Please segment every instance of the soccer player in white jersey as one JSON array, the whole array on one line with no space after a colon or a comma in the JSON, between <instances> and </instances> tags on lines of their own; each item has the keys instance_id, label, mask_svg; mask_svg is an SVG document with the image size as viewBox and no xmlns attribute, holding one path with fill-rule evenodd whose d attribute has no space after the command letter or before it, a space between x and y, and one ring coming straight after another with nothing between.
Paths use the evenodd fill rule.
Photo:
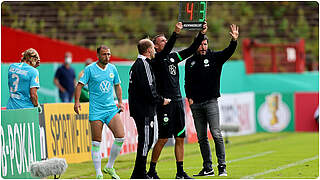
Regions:
<instances>
[{"instance_id":1,"label":"soccer player in white jersey","mask_svg":"<svg viewBox=\"0 0 320 180\"><path fill-rule=\"evenodd\" d=\"M38 102L38 98L37 91L40 86L39 81L39 73L36 67L40 66L40 58L38 53L35 49L31 48L23 52L22 55L23 56L20 63L14 63L9 66L8 75L8 83L10 96L6 108L9 109L15 109L28 108L39 107L39 112L41 112L41 108Z\"/></svg>"},{"instance_id":2,"label":"soccer player in white jersey","mask_svg":"<svg viewBox=\"0 0 320 180\"><path fill-rule=\"evenodd\" d=\"M78 115L81 108L80 102L79 100L82 87L88 83L89 95L89 120L91 128L92 138L92 158L96 172L96 179L103 179L103 175L101 169L101 158L100 147L103 125L106 124L112 132L115 138L114 142L112 146L109 159L107 164L103 170L106 173L110 174L113 179L121 179L116 173L113 167L116 158L119 154L123 143L125 134L122 122L119 113L124 110L122 103L122 90L120 84L120 79L116 67L112 64L108 63L112 54L109 47L102 45L97 48L97 53L98 61L91 64L86 67L83 75L80 79L76 87L74 110ZM113 87L114 87L118 102L119 109L115 104L113 94Z\"/></svg>"}]
</instances>

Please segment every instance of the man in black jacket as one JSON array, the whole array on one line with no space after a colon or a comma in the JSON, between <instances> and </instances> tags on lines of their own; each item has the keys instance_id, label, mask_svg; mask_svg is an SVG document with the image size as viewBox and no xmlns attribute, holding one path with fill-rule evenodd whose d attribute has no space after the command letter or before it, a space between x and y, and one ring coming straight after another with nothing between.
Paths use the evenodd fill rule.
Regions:
<instances>
[{"instance_id":1,"label":"man in black jacket","mask_svg":"<svg viewBox=\"0 0 320 180\"><path fill-rule=\"evenodd\" d=\"M176 52L163 54L163 50L167 42L165 35L161 34L154 37L153 40L157 54L162 54L162 56L157 56L152 63L152 67L154 70L156 79L157 91L161 96L172 99L171 103L166 106L157 106L157 116L159 131L159 138L153 149L148 175L154 179L159 179L156 170L156 165L162 150L168 139L174 136L175 138L175 153L177 169L176 179L190 179L190 177L183 171L184 148L185 128L185 118L183 101L180 90L179 75L179 69L178 64L190 56L195 53L202 41L207 30L207 25L205 22L203 30L200 31L192 44L186 49ZM168 43L173 39L176 40L176 36L171 36Z\"/></svg>"},{"instance_id":2,"label":"man in black jacket","mask_svg":"<svg viewBox=\"0 0 320 180\"><path fill-rule=\"evenodd\" d=\"M203 168L196 176L213 176L214 172L212 166L212 160L210 147L207 134L207 125L209 124L210 131L213 137L215 145L217 160L218 158L218 166L219 176L227 176L225 157L225 149L223 139L220 128L219 115L219 111L217 99L220 95L220 78L223 64L231 57L235 50L237 45L237 39L239 35L239 27L233 24L230 26L231 30L230 35L233 37L228 47L222 51L216 52L208 49L208 40L206 36L196 53L192 57L188 59L185 65L185 89L192 113L196 130L201 153L203 160Z\"/></svg>"},{"instance_id":3,"label":"man in black jacket","mask_svg":"<svg viewBox=\"0 0 320 180\"><path fill-rule=\"evenodd\" d=\"M155 79L152 68L150 64L155 55L154 45L152 41L148 39L141 39L138 44L138 48L139 54L137 59L133 65L130 70L129 90L129 103L130 115L134 118L136 125L138 133L138 142L137 153L136 157L135 166L131 176L132 179L146 179L150 178L146 175L146 163L148 152L153 144L154 132L154 123L156 115L156 105L165 105L169 104L171 100L160 96L157 94L156 89Z\"/></svg>"}]
</instances>

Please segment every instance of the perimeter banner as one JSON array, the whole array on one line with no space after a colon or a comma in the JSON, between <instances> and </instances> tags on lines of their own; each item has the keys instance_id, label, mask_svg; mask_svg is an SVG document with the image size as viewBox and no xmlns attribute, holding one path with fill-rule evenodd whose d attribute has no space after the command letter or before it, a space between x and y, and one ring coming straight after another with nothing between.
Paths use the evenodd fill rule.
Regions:
<instances>
[{"instance_id":1,"label":"perimeter banner","mask_svg":"<svg viewBox=\"0 0 320 180\"><path fill-rule=\"evenodd\" d=\"M33 178L30 173L29 167L33 162L41 160L40 139L39 116L38 110L35 108L28 109L6 110L1 110L1 126L0 130L1 146L1 177L7 179L28 179Z\"/></svg>"},{"instance_id":2,"label":"perimeter banner","mask_svg":"<svg viewBox=\"0 0 320 180\"><path fill-rule=\"evenodd\" d=\"M220 117L220 123L221 127L233 127L237 126L239 131L233 132L228 132L228 135L239 135L252 134L256 132L255 115L255 96L254 92L246 92L244 93L222 94L220 98L218 98L219 111ZM188 101L185 98L185 113L187 132L187 139L188 143L192 143L197 142L197 135L194 124L194 120L192 114ZM211 133L208 128L208 139L212 139ZM225 131L222 132L225 133Z\"/></svg>"},{"instance_id":3,"label":"perimeter banner","mask_svg":"<svg viewBox=\"0 0 320 180\"><path fill-rule=\"evenodd\" d=\"M255 97L256 103L256 116L257 132L275 132L290 131L294 131L294 98L293 93L285 93L272 92L268 93L256 93Z\"/></svg>"},{"instance_id":4,"label":"perimeter banner","mask_svg":"<svg viewBox=\"0 0 320 180\"><path fill-rule=\"evenodd\" d=\"M81 103L81 114L78 115L73 111L74 103L58 103L56 104L44 104L44 115L45 127L46 145L46 153L48 158L57 157L65 158L68 163L77 163L87 161L91 161L91 131L89 121L89 103ZM135 123L129 112L128 102L124 99L123 104L125 108L124 112L120 112L120 116L125 130L125 140L120 154L124 154L137 151L137 132ZM101 154L103 158L108 157L114 140L114 136L108 127L104 125L102 133L101 150Z\"/></svg>"},{"instance_id":5,"label":"perimeter banner","mask_svg":"<svg viewBox=\"0 0 320 180\"><path fill-rule=\"evenodd\" d=\"M44 104L44 109L45 129L47 148L47 157L50 158L57 157L66 159L67 163L77 163L91 160L91 132L89 122L88 120L89 116L89 103L81 103L81 111L79 115L76 114L73 109L74 105L73 103L56 103L54 104Z\"/></svg>"}]
</instances>

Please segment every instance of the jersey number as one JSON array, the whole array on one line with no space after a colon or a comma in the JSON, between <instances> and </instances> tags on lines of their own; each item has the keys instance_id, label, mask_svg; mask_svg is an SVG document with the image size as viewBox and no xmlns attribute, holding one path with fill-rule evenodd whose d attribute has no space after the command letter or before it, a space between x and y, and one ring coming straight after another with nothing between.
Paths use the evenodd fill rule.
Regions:
<instances>
[{"instance_id":1,"label":"jersey number","mask_svg":"<svg viewBox=\"0 0 320 180\"><path fill-rule=\"evenodd\" d=\"M16 92L18 88L19 80L19 76L16 74L12 74L12 79L16 78L15 82L14 80L12 84L14 87L10 87L10 92Z\"/></svg>"}]
</instances>

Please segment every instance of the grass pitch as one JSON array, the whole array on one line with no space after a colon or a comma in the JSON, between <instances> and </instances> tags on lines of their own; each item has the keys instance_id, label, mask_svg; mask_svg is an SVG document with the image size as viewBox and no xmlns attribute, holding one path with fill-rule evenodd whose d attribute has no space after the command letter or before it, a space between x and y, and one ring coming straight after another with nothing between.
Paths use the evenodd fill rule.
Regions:
<instances>
[{"instance_id":1,"label":"grass pitch","mask_svg":"<svg viewBox=\"0 0 320 180\"><path fill-rule=\"evenodd\" d=\"M230 137L230 143L226 145L227 177L212 176L206 177L195 177L198 179L247 179L251 178L266 179L304 179L317 178L319 175L319 133L298 133L259 133L251 135ZM162 152L159 160L157 164L157 172L161 179L174 179L176 172L176 166L174 154L174 147L165 147ZM190 176L199 172L202 168L202 160L198 144L185 144L185 148L184 169ZM66 172L60 177L64 179L95 179L95 172L92 161L76 164L69 164ZM135 158L135 153L119 156L116 161L114 166L119 176L123 179L129 179L133 169ZM218 174L213 139L210 142L211 147L215 173ZM148 170L152 150L150 150L147 165ZM107 162L107 159L102 159L102 169ZM104 174L104 179L111 179L109 175Z\"/></svg>"}]
</instances>

